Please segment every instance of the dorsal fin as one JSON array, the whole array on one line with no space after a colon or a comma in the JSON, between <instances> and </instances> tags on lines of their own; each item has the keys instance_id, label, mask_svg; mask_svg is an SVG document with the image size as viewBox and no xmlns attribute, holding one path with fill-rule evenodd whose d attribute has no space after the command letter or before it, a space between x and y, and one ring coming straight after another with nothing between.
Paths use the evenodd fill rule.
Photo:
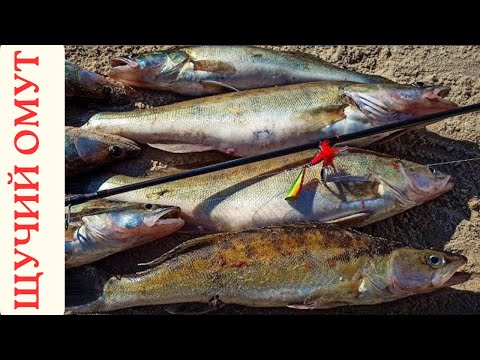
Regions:
<instances>
[{"instance_id":1,"label":"dorsal fin","mask_svg":"<svg viewBox=\"0 0 480 360\"><path fill-rule=\"evenodd\" d=\"M148 266L153 267L165 262L170 259L176 256L195 250L202 248L211 244L218 241L224 241L229 238L224 235L228 235L230 233L220 233L218 234L213 234L204 236L187 241L177 246L159 257L158 258L146 263L141 263L137 265L142 266Z\"/></svg>"}]
</instances>

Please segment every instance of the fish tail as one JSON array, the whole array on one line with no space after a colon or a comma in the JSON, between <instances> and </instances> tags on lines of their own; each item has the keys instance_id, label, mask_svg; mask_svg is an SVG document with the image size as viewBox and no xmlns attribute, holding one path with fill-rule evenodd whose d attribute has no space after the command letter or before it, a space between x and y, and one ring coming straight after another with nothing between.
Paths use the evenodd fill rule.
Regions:
<instances>
[{"instance_id":1,"label":"fish tail","mask_svg":"<svg viewBox=\"0 0 480 360\"><path fill-rule=\"evenodd\" d=\"M81 174L68 179L65 185L65 190L67 195L84 194L98 191L102 185L110 178L116 174L108 172L107 173L97 174L93 177L87 174Z\"/></svg>"},{"instance_id":2,"label":"fish tail","mask_svg":"<svg viewBox=\"0 0 480 360\"><path fill-rule=\"evenodd\" d=\"M65 303L66 305L65 314L76 314L98 312L107 311L107 305L104 299L104 284L111 278L111 274L99 269L92 267L82 267L80 268L70 269L66 271L65 295Z\"/></svg>"},{"instance_id":3,"label":"fish tail","mask_svg":"<svg viewBox=\"0 0 480 360\"><path fill-rule=\"evenodd\" d=\"M100 110L92 109L87 109L79 107L67 107L65 113L65 126L80 127L84 125L95 115L100 112Z\"/></svg>"}]
</instances>

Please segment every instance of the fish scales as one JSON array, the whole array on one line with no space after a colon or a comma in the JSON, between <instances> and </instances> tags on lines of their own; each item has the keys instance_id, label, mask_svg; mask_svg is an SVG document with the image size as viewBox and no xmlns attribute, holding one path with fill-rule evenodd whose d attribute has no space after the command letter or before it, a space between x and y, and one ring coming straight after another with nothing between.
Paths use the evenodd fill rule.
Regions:
<instances>
[{"instance_id":1,"label":"fish scales","mask_svg":"<svg viewBox=\"0 0 480 360\"><path fill-rule=\"evenodd\" d=\"M298 223L275 227L270 227L241 232L215 234L192 240L180 245L151 263L152 269L130 275L111 277L103 283L100 297L91 303L69 308L69 312L108 311L133 306L185 303L211 303L215 301L258 307L271 307L288 306L300 308L326 308L344 305L373 304L393 300L418 293L430 292L438 288L465 281L465 277L453 277L457 270L466 263L466 258L461 255L426 249L416 249L383 239L330 225L310 223Z\"/></svg>"},{"instance_id":2,"label":"fish scales","mask_svg":"<svg viewBox=\"0 0 480 360\"><path fill-rule=\"evenodd\" d=\"M251 90L190 100L154 108L119 113L111 112L99 113L93 116L83 127L84 128L118 135L171 152L193 152L209 150L216 150L236 156L247 156L312 142L323 136L334 136L374 127L387 122L404 120L413 117L454 108L455 104L441 97L443 87L431 87L420 89L405 85L373 85L331 82L317 82ZM378 139L362 139L363 145Z\"/></svg>"},{"instance_id":3,"label":"fish scales","mask_svg":"<svg viewBox=\"0 0 480 360\"><path fill-rule=\"evenodd\" d=\"M302 191L297 200L289 202L285 200L286 193L298 171L298 166L308 163L316 152L307 151L221 171L116 195L109 197L114 200L180 206L185 221L216 230L226 231L239 230L298 221L318 221L323 222L336 221L340 224L345 219L345 225L360 226L394 215L450 190L453 186L449 176L440 172L432 173L428 167L370 151L352 148L348 148L346 152L338 154L334 162L335 170L332 181L321 184L322 168L320 164L310 167L306 172ZM134 183L136 179L118 175L110 178L98 187L103 190Z\"/></svg>"},{"instance_id":4,"label":"fish scales","mask_svg":"<svg viewBox=\"0 0 480 360\"><path fill-rule=\"evenodd\" d=\"M324 227L312 228L307 237L303 232L303 226L290 226L284 228L280 227L261 231L251 231L238 234L212 235L209 245L196 251L183 254L162 264L159 268L145 271L136 276L123 278L121 282L112 281L111 286L107 284L105 296L115 301L114 295L120 293L117 284L122 287L122 291L142 294L143 302L151 294L153 303L158 301L158 295L161 294L161 303L190 302L208 302L213 295L219 295L222 301L253 306L287 305L296 301L301 302L311 293L313 284L327 289L336 285L340 277L352 278L362 264L368 262L370 255L382 253L369 236L355 237L332 230L324 231ZM281 295L272 305L272 291Z\"/></svg>"},{"instance_id":5,"label":"fish scales","mask_svg":"<svg viewBox=\"0 0 480 360\"><path fill-rule=\"evenodd\" d=\"M134 86L173 91L184 95L197 96L211 95L233 91L326 80L335 81L350 81L360 83L394 83L389 80L379 76L364 74L340 68L311 55L296 53L288 53L250 46L199 46L171 49L156 53L149 53L124 57L116 57L111 60L112 68L110 75L115 79Z\"/></svg>"}]
</instances>

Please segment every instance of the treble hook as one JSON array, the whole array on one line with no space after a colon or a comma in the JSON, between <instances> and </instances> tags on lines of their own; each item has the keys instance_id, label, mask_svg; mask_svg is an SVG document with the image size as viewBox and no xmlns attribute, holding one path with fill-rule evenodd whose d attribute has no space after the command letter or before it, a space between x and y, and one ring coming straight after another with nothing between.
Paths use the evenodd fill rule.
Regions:
<instances>
[{"instance_id":1,"label":"treble hook","mask_svg":"<svg viewBox=\"0 0 480 360\"><path fill-rule=\"evenodd\" d=\"M338 154L346 151L348 147L343 147L339 149L333 148L328 140L323 140L319 145L319 150L310 162L306 165L302 166L300 172L295 179L293 183L287 193L285 200L289 201L293 201L297 199L302 189L306 169L321 162L322 166L320 173L320 179L321 183L325 185L328 175L334 167L333 163L334 159Z\"/></svg>"}]
</instances>

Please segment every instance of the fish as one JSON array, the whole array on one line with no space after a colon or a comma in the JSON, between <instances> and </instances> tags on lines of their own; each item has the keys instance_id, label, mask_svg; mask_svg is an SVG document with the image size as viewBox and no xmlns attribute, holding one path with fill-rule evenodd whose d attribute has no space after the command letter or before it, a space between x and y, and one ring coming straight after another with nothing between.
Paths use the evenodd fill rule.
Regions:
<instances>
[{"instance_id":1,"label":"fish","mask_svg":"<svg viewBox=\"0 0 480 360\"><path fill-rule=\"evenodd\" d=\"M112 68L109 74L112 78L129 85L144 88L165 90L189 96L204 96L236 91L318 81L345 81L372 84L393 82L381 76L364 74L338 67L311 55L278 51L252 46L197 46L176 48L154 53L137 54L111 58L111 64Z\"/></svg>"},{"instance_id":2,"label":"fish","mask_svg":"<svg viewBox=\"0 0 480 360\"><path fill-rule=\"evenodd\" d=\"M101 133L80 128L66 126L65 129L65 166L66 176L69 177L94 170L103 165L131 158L140 154L141 149L136 143L131 140L114 135Z\"/></svg>"},{"instance_id":3,"label":"fish","mask_svg":"<svg viewBox=\"0 0 480 360\"><path fill-rule=\"evenodd\" d=\"M79 296L69 299L69 303L77 303L66 308L66 314L105 312L138 306L186 303L204 303L214 309L223 304L236 304L251 307L287 307L297 309L321 309L354 305L372 305L396 300L418 294L426 293L465 282L470 276L458 270L467 263L467 258L461 254L413 247L330 225L311 223L300 223L239 232L214 234L187 241L148 264L151 268L145 271L127 275L90 274L96 281L90 284L83 278L73 284L67 284L67 289L75 289L81 294L83 288L90 288L90 294L97 298L86 302Z\"/></svg>"},{"instance_id":4,"label":"fish","mask_svg":"<svg viewBox=\"0 0 480 360\"><path fill-rule=\"evenodd\" d=\"M435 86L420 88L407 85L389 84L357 84L341 82L318 82L252 90L225 94L190 100L154 108L125 112L101 112L94 115L82 128L102 132L116 134L165 151L181 153L215 150L237 157L250 156L316 141L322 136L335 136L362 130L391 122L402 121L415 117L455 108L456 104L443 98L449 92L449 88L444 86ZM368 138L354 144L361 147L370 143Z\"/></svg>"},{"instance_id":5,"label":"fish","mask_svg":"<svg viewBox=\"0 0 480 360\"><path fill-rule=\"evenodd\" d=\"M69 61L65 60L65 95L67 99L88 99L119 105L124 105L132 102L131 97L132 91L108 79L101 75L85 69Z\"/></svg>"},{"instance_id":6,"label":"fish","mask_svg":"<svg viewBox=\"0 0 480 360\"><path fill-rule=\"evenodd\" d=\"M110 196L109 200L179 206L182 210L182 217L189 224L211 231L235 231L300 221L316 221L358 227L385 219L437 197L453 188L451 176L424 165L396 158L392 156L358 148L347 147L334 158L333 168L323 167L321 162L306 169L302 191L294 201L286 201L285 196L298 173L298 169L309 162L315 154L315 150L310 150L188 178ZM149 177L139 179L122 175L105 174L105 177L96 177L74 188L70 193L90 193L99 190L106 190L136 183Z\"/></svg>"},{"instance_id":7,"label":"fish","mask_svg":"<svg viewBox=\"0 0 480 360\"><path fill-rule=\"evenodd\" d=\"M142 204L111 202L104 200L95 200L85 204L73 206L66 215L68 226L65 231L65 268L77 267L97 261L115 253L141 245L168 236L181 228L184 224L184 220L179 217L180 208L173 206L163 206L151 204Z\"/></svg>"}]
</instances>

